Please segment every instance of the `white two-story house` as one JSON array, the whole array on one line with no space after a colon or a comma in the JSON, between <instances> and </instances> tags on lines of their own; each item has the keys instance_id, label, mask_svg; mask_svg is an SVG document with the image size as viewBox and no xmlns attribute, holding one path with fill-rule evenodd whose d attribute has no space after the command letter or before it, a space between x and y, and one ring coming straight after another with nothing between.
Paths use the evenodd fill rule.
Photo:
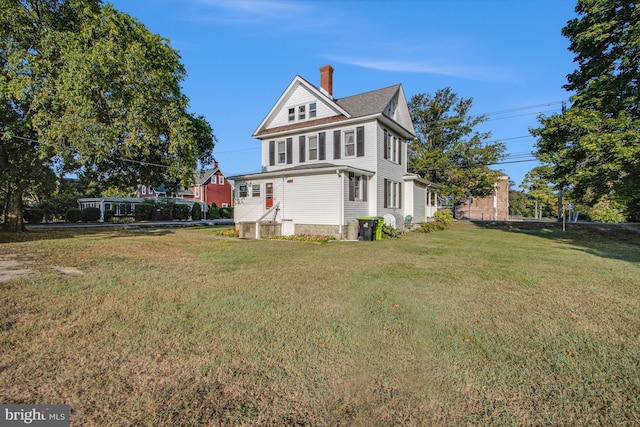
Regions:
<instances>
[{"instance_id":1,"label":"white two-story house","mask_svg":"<svg viewBox=\"0 0 640 427\"><path fill-rule=\"evenodd\" d=\"M255 131L253 137L262 141L262 172L231 177L235 184L234 218L238 227L249 223L258 224L263 221L279 224L282 235L315 234L332 235L339 239L347 239L347 225L362 217L384 217L387 224L403 229L406 221L424 222L436 211L436 185L407 172L407 142L415 137L412 122L403 89L400 84L345 98L334 98L332 92L333 68L328 65L320 68L320 89L299 76L295 77Z\"/></svg>"}]
</instances>

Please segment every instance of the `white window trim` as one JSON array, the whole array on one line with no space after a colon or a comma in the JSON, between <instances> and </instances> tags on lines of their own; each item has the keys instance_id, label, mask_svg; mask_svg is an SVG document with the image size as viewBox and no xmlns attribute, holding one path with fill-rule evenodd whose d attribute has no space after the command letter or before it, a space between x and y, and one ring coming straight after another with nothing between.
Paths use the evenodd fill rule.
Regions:
<instances>
[{"instance_id":1,"label":"white window trim","mask_svg":"<svg viewBox=\"0 0 640 427\"><path fill-rule=\"evenodd\" d=\"M293 105L286 107L287 115L287 123L294 123L306 121L317 117L317 108L318 102L316 101L306 103ZM316 109L311 109L312 104L316 106Z\"/></svg>"},{"instance_id":2,"label":"white window trim","mask_svg":"<svg viewBox=\"0 0 640 427\"><path fill-rule=\"evenodd\" d=\"M317 161L319 156L318 137L317 135L310 135L312 136L308 136L307 141L307 157L309 161ZM312 138L315 142L315 148L313 149L315 152L315 156L313 159L311 154L312 152Z\"/></svg>"},{"instance_id":3,"label":"white window trim","mask_svg":"<svg viewBox=\"0 0 640 427\"><path fill-rule=\"evenodd\" d=\"M251 187L251 197L261 197L261 185L259 184L252 184ZM255 190L257 186L257 194L255 194Z\"/></svg>"},{"instance_id":4,"label":"white window trim","mask_svg":"<svg viewBox=\"0 0 640 427\"><path fill-rule=\"evenodd\" d=\"M239 184L238 187L238 197L243 198L248 197L248 184L244 183L246 184ZM245 187L244 190L244 196L242 188Z\"/></svg>"},{"instance_id":5,"label":"white window trim","mask_svg":"<svg viewBox=\"0 0 640 427\"><path fill-rule=\"evenodd\" d=\"M356 157L356 133L355 129L348 129L350 130L345 130L343 133L343 139L344 143L343 144L344 156L345 158L349 158ZM347 134L351 134L352 136L352 142L348 144ZM347 146L351 146L352 148L353 153L352 154L348 154Z\"/></svg>"},{"instance_id":6,"label":"white window trim","mask_svg":"<svg viewBox=\"0 0 640 427\"><path fill-rule=\"evenodd\" d=\"M286 154L287 156L286 149L286 141L284 140L280 140L276 142L276 164L286 164ZM282 153L280 150L281 145L283 148Z\"/></svg>"},{"instance_id":7,"label":"white window trim","mask_svg":"<svg viewBox=\"0 0 640 427\"><path fill-rule=\"evenodd\" d=\"M219 174L218 181L219 185L224 185L224 176L220 175Z\"/></svg>"}]
</instances>

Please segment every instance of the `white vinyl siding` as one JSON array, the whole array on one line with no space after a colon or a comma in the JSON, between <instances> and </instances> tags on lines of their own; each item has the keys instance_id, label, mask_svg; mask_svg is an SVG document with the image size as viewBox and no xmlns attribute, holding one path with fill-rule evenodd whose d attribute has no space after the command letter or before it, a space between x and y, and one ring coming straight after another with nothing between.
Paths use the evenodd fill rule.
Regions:
<instances>
[{"instance_id":1,"label":"white vinyl siding","mask_svg":"<svg viewBox=\"0 0 640 427\"><path fill-rule=\"evenodd\" d=\"M291 219L296 224L310 224L337 225L340 220L340 176L334 173L309 176L295 176L287 179L276 196L275 202L282 200L283 204L281 205L282 219Z\"/></svg>"}]
</instances>

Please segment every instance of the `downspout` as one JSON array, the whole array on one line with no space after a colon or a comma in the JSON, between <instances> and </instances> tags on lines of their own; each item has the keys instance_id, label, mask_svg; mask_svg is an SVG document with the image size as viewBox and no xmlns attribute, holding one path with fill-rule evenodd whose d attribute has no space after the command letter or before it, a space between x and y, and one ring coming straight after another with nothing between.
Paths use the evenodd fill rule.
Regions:
<instances>
[{"instance_id":1,"label":"downspout","mask_svg":"<svg viewBox=\"0 0 640 427\"><path fill-rule=\"evenodd\" d=\"M340 190L339 192L340 200L339 227L339 234L340 240L343 240L343 234L344 212L344 171L336 170L339 176L339 180Z\"/></svg>"}]
</instances>

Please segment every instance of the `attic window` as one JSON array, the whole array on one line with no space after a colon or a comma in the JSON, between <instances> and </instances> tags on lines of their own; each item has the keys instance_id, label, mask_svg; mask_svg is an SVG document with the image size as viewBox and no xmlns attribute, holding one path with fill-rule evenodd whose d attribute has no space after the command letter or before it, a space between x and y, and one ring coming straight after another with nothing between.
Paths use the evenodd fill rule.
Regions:
<instances>
[{"instance_id":1,"label":"attic window","mask_svg":"<svg viewBox=\"0 0 640 427\"><path fill-rule=\"evenodd\" d=\"M317 102L312 102L308 104L299 105L291 107L287 107L287 114L288 122L304 121L305 120L315 118L317 115Z\"/></svg>"},{"instance_id":2,"label":"attic window","mask_svg":"<svg viewBox=\"0 0 640 427\"><path fill-rule=\"evenodd\" d=\"M393 118L395 117L395 115L397 107L397 101L394 99L388 104L385 110L385 113L389 116Z\"/></svg>"}]
</instances>

